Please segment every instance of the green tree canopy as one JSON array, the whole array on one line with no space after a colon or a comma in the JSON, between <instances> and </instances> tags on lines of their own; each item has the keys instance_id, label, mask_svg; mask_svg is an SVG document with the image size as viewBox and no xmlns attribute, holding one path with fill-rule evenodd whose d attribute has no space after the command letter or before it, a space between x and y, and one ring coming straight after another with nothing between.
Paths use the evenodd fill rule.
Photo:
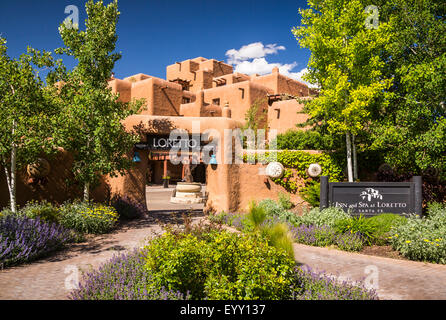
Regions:
<instances>
[{"instance_id":1,"label":"green tree canopy","mask_svg":"<svg viewBox=\"0 0 446 320\"><path fill-rule=\"evenodd\" d=\"M441 0L381 0L376 3L380 10L380 20L392 25L392 37L383 55L386 59L385 74L395 80L389 91L389 103L374 114L374 124L371 128L372 148L385 154L385 161L401 170L419 173L430 167L436 168L440 170L444 179L446 178L446 39L446 25L445 21L446 11L446 3Z\"/></svg>"},{"instance_id":2,"label":"green tree canopy","mask_svg":"<svg viewBox=\"0 0 446 320\"><path fill-rule=\"evenodd\" d=\"M137 137L126 132L121 121L131 114L142 103L129 104L118 101L118 95L114 94L108 86L108 82L111 78L115 62L121 58L121 54L114 52L117 40L116 27L119 15L118 5L116 0L105 6L102 1L95 2L90 0L86 4L86 10L88 17L85 22L86 30L81 31L67 22L61 24L59 31L65 46L56 50L57 53L73 56L78 62L77 66L71 71L67 73L60 91L60 98L65 106L57 132L57 142L74 155L74 172L76 179L84 185L84 200L88 200L90 185L97 183L99 177L103 175L114 175L118 173L124 173L131 165L131 160L125 155L132 149Z\"/></svg>"},{"instance_id":3,"label":"green tree canopy","mask_svg":"<svg viewBox=\"0 0 446 320\"><path fill-rule=\"evenodd\" d=\"M389 24L380 22L377 28L367 28L365 22L368 16L362 3L358 0L349 1L345 0L308 0L309 9L299 10L302 16L301 25L291 30L299 42L300 46L311 50L311 56L308 65L308 72L303 78L311 83L319 85L320 89L320 95L306 102L304 111L310 115L310 120L303 125L312 124L320 126L325 126L330 134L346 134L346 140L349 180L352 181L351 138L367 130L377 105L386 105L385 92L392 84L392 78L386 76L383 72L385 62L381 57L381 53L389 42L391 36ZM355 144L353 140L353 152L355 155Z\"/></svg>"},{"instance_id":4,"label":"green tree canopy","mask_svg":"<svg viewBox=\"0 0 446 320\"><path fill-rule=\"evenodd\" d=\"M16 212L16 197L17 171L26 165L32 163L43 153L50 153L54 151L53 142L53 137L55 117L59 112L58 105L55 100L55 87L46 87L42 79L39 75L39 69L45 68L50 70L48 80L54 79L62 66L60 61L55 61L49 52L35 50L28 47L27 53L22 55L17 59L11 59L7 54L6 39L0 37L0 163L4 170L9 192L11 211Z\"/></svg>"}]
</instances>

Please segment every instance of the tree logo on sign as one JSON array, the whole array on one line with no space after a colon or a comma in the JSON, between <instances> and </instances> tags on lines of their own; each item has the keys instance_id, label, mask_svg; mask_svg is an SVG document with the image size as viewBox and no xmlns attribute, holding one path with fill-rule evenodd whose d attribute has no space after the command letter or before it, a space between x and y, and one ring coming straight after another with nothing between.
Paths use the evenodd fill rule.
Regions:
<instances>
[{"instance_id":1,"label":"tree logo on sign","mask_svg":"<svg viewBox=\"0 0 446 320\"><path fill-rule=\"evenodd\" d=\"M382 200L382 196L379 192L379 191L372 188L366 188L360 195L364 201L367 198L368 201L371 201L373 199L378 199Z\"/></svg>"}]
</instances>

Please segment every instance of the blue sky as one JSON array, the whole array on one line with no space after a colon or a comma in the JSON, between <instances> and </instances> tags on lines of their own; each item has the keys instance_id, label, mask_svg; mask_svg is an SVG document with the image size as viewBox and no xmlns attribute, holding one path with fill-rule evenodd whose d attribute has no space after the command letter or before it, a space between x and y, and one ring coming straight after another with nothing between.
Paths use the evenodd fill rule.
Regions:
<instances>
[{"instance_id":1,"label":"blue sky","mask_svg":"<svg viewBox=\"0 0 446 320\"><path fill-rule=\"evenodd\" d=\"M306 1L285 1L241 0L237 1L193 0L186 1L172 0L119 0L119 9L121 13L117 31L119 38L116 49L124 55L115 65L115 77L122 78L138 73L142 73L165 78L165 67L176 62L200 56L233 63L237 71L248 73L265 73L275 66L279 66L281 72L296 78L300 76L299 72L306 67L310 54L309 50L300 48L291 32L291 28L300 24L300 17L298 9L306 7ZM27 45L40 49L52 50L62 45L58 31L58 25L69 15L64 12L67 5L76 5L79 9L80 28L84 29L85 11L85 1L67 0L24 0L20 1L0 1L0 34L8 39L8 55L16 57L26 50ZM63 59L69 68L75 63L70 59ZM232 48L231 55L226 55Z\"/></svg>"}]
</instances>

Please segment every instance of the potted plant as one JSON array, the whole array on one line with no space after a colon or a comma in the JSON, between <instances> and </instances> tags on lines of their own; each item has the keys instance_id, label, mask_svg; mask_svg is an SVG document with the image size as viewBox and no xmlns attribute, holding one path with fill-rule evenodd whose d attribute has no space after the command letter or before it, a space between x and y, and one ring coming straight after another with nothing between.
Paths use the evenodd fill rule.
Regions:
<instances>
[{"instance_id":1,"label":"potted plant","mask_svg":"<svg viewBox=\"0 0 446 320\"><path fill-rule=\"evenodd\" d=\"M163 176L163 184L164 188L168 188L169 186L169 184L170 176Z\"/></svg>"}]
</instances>

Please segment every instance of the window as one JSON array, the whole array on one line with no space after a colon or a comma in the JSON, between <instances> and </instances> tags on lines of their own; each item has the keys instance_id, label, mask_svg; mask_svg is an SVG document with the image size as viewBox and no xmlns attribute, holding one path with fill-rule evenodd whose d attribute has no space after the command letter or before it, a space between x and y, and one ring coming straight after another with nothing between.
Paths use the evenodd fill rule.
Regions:
<instances>
[{"instance_id":1,"label":"window","mask_svg":"<svg viewBox=\"0 0 446 320\"><path fill-rule=\"evenodd\" d=\"M244 99L245 93L245 89L243 88L239 88L240 91L241 89L241 98Z\"/></svg>"},{"instance_id":2,"label":"window","mask_svg":"<svg viewBox=\"0 0 446 320\"><path fill-rule=\"evenodd\" d=\"M183 97L182 100L182 104L186 104L190 103L191 99L186 97Z\"/></svg>"},{"instance_id":3,"label":"window","mask_svg":"<svg viewBox=\"0 0 446 320\"><path fill-rule=\"evenodd\" d=\"M212 100L212 104L216 105L220 105L220 98L217 98Z\"/></svg>"}]
</instances>

